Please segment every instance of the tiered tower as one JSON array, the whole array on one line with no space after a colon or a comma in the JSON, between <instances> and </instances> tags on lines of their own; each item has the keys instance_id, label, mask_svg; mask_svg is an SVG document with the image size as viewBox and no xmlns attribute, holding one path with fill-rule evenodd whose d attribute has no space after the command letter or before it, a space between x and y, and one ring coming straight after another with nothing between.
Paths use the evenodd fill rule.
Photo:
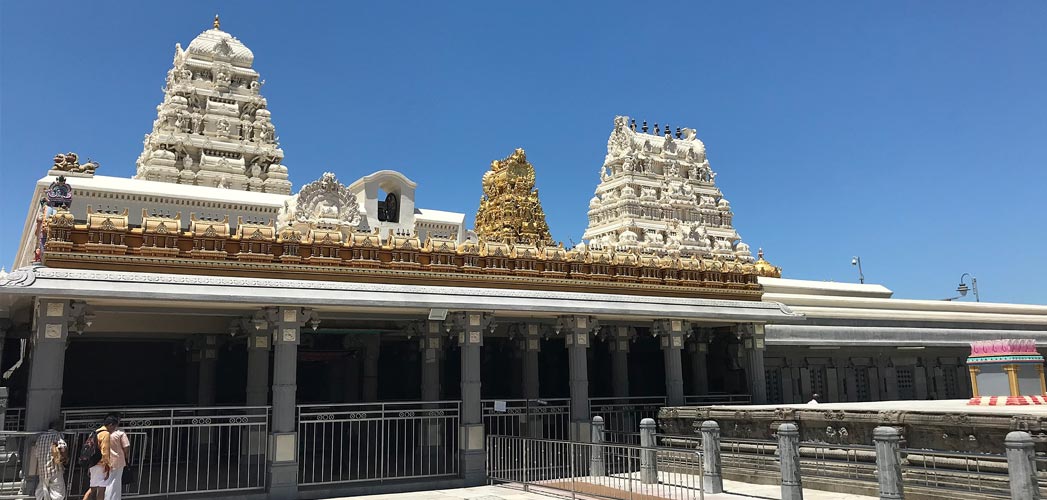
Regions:
<instances>
[{"instance_id":1,"label":"tiered tower","mask_svg":"<svg viewBox=\"0 0 1047 500\"><path fill-rule=\"evenodd\" d=\"M749 264L754 261L748 245L744 243L732 225L733 214L728 202L714 183L715 175L708 164L704 143L695 137L695 129L654 126L653 133L648 132L647 121L638 132L636 122L625 116L617 116L607 146L607 153L600 175L601 180L589 205L589 225L583 236L590 243L588 248L670 255L720 258Z\"/></svg>"},{"instance_id":2,"label":"tiered tower","mask_svg":"<svg viewBox=\"0 0 1047 500\"><path fill-rule=\"evenodd\" d=\"M195 38L185 51L176 43L173 68L167 74L164 102L157 107L158 115L151 132L145 136L144 149L137 161L137 178L157 181L282 194L290 194L291 188L286 167L281 164L284 155L278 144L266 100L259 92L263 82L252 68L253 53L236 38L220 29L217 15L212 29L205 31Z\"/></svg>"},{"instance_id":3,"label":"tiered tower","mask_svg":"<svg viewBox=\"0 0 1047 500\"><path fill-rule=\"evenodd\" d=\"M482 179L483 192L476 218L475 231L479 239L487 241L495 241L509 244L528 243L537 245L553 243L535 184L535 172L533 166L527 161L524 149L516 149L514 153L504 159L492 161L491 170L485 173Z\"/></svg>"}]
</instances>

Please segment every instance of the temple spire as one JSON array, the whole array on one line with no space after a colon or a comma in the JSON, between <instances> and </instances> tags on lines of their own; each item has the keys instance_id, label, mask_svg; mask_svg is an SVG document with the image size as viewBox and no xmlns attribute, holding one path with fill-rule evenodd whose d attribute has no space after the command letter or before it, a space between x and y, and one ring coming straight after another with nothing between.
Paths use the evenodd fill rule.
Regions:
<instances>
[{"instance_id":1,"label":"temple spire","mask_svg":"<svg viewBox=\"0 0 1047 500\"><path fill-rule=\"evenodd\" d=\"M137 162L136 178L155 181L289 195L291 186L270 112L260 90L264 82L252 67L254 55L243 43L230 34L219 29L220 19L216 14L213 28L199 34L185 50L176 45L173 67L169 70L164 89L165 94L152 128L145 138L142 153Z\"/></svg>"},{"instance_id":2,"label":"temple spire","mask_svg":"<svg viewBox=\"0 0 1047 500\"><path fill-rule=\"evenodd\" d=\"M213 25L214 29L220 29L220 21L219 16L217 13L214 18L214 20Z\"/></svg>"}]
</instances>

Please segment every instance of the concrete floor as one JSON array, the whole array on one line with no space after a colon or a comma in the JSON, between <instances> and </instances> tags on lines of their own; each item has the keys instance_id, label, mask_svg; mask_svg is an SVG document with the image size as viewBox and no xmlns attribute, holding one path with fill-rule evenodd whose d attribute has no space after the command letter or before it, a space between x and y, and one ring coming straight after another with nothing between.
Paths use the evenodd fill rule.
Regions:
<instances>
[{"instance_id":1,"label":"concrete floor","mask_svg":"<svg viewBox=\"0 0 1047 500\"><path fill-rule=\"evenodd\" d=\"M533 488L531 492L524 492L519 485L506 485L504 486L489 486L444 490L437 490L395 494L390 494L356 497L346 497L338 500L362 499L371 500L548 500L555 497L570 498L570 492ZM705 500L740 500L765 499L780 499L780 487L772 485L758 485L724 480L724 486L727 493L717 494L705 494ZM876 500L876 497L844 494L804 489L804 500ZM690 498L678 498L674 500L699 500L699 494L696 490ZM577 495L579 499L592 500L591 496Z\"/></svg>"}]
</instances>

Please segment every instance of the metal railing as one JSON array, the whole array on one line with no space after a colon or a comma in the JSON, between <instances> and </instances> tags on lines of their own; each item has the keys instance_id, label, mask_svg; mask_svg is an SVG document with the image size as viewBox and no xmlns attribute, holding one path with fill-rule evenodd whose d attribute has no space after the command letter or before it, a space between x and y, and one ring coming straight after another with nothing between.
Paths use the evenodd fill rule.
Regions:
<instances>
[{"instance_id":1,"label":"metal railing","mask_svg":"<svg viewBox=\"0 0 1047 500\"><path fill-rule=\"evenodd\" d=\"M481 404L485 435L502 435L557 439L569 439L569 421L570 399L535 399L483 400ZM527 425L528 418L531 423Z\"/></svg>"},{"instance_id":2,"label":"metal railing","mask_svg":"<svg viewBox=\"0 0 1047 500\"><path fill-rule=\"evenodd\" d=\"M944 490L973 493L989 498L1010 498L1011 494L1009 483L1007 460L1005 456L997 455L910 449L902 449L902 480L905 488L929 488L937 491Z\"/></svg>"},{"instance_id":3,"label":"metal railing","mask_svg":"<svg viewBox=\"0 0 1047 500\"><path fill-rule=\"evenodd\" d=\"M9 408L5 410L4 417L4 424L3 431L25 431L25 408Z\"/></svg>"},{"instance_id":4,"label":"metal railing","mask_svg":"<svg viewBox=\"0 0 1047 500\"><path fill-rule=\"evenodd\" d=\"M609 432L627 433L634 433L638 431L640 421L645 418L656 418L659 410L666 405L666 397L650 397L590 398L589 403L590 418L600 415L604 420L606 428ZM632 444L640 444L636 441L623 441Z\"/></svg>"},{"instance_id":5,"label":"metal railing","mask_svg":"<svg viewBox=\"0 0 1047 500\"><path fill-rule=\"evenodd\" d=\"M457 476L459 469L459 445L460 403L455 401L423 402L317 405L298 405L299 444L299 485L313 485L414 478Z\"/></svg>"},{"instance_id":6,"label":"metal railing","mask_svg":"<svg viewBox=\"0 0 1047 500\"><path fill-rule=\"evenodd\" d=\"M749 473L778 476L780 472L777 466L777 442L770 440L747 439L739 438L725 438L720 441L721 451L721 462L724 470L734 469Z\"/></svg>"},{"instance_id":7,"label":"metal railing","mask_svg":"<svg viewBox=\"0 0 1047 500\"><path fill-rule=\"evenodd\" d=\"M824 478L834 480L844 479L875 484L877 483L876 448L871 445L850 445L809 442L802 442L799 448L801 475L805 478Z\"/></svg>"},{"instance_id":8,"label":"metal railing","mask_svg":"<svg viewBox=\"0 0 1047 500\"><path fill-rule=\"evenodd\" d=\"M703 480L700 456L697 451L657 447L647 447L610 443L584 443L554 440L492 435L487 437L487 474L492 483L519 483L528 491L568 492L573 496L577 494L623 500L646 498L659 498L681 500L704 499Z\"/></svg>"},{"instance_id":9,"label":"metal railing","mask_svg":"<svg viewBox=\"0 0 1047 500\"><path fill-rule=\"evenodd\" d=\"M156 408L115 410L122 418L121 427L127 432L131 446L131 465L137 468L137 480L124 486L124 495L140 497L259 490L266 488L270 410L264 407ZM63 410L66 437L73 462L85 439L94 433L110 410ZM86 468L71 466L67 472L69 492L82 492L87 489L89 477Z\"/></svg>"},{"instance_id":10,"label":"metal railing","mask_svg":"<svg viewBox=\"0 0 1047 500\"><path fill-rule=\"evenodd\" d=\"M31 448L35 441L37 433L18 431L6 431L0 431L0 499L24 499L35 498L30 491L23 493L25 474L31 472L27 470L29 466L28 453L31 453Z\"/></svg>"}]
</instances>

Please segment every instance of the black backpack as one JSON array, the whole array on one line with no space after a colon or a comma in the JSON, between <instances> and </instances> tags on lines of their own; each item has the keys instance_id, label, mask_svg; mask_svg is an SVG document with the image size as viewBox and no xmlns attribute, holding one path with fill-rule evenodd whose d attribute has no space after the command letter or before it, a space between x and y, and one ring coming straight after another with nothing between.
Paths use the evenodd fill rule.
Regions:
<instances>
[{"instance_id":1,"label":"black backpack","mask_svg":"<svg viewBox=\"0 0 1047 500\"><path fill-rule=\"evenodd\" d=\"M102 454L98 440L98 435L100 431L96 430L93 434L85 438L78 457L78 464L82 467L88 468L92 467L100 462L102 458Z\"/></svg>"}]
</instances>

